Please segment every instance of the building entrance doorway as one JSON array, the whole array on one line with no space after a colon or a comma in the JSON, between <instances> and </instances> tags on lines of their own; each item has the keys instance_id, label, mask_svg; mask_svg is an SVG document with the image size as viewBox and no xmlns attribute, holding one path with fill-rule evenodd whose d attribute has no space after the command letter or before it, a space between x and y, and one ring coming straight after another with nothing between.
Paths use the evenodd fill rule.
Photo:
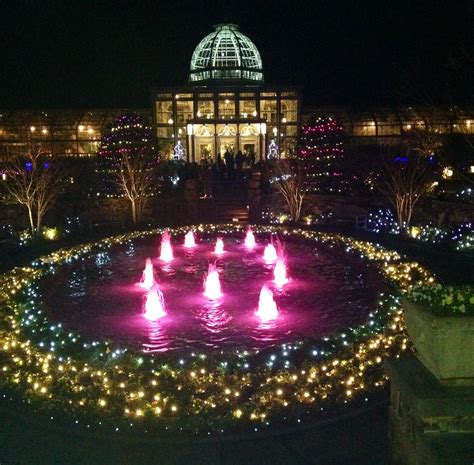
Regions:
<instances>
[{"instance_id":1,"label":"building entrance doorway","mask_svg":"<svg viewBox=\"0 0 474 465\"><path fill-rule=\"evenodd\" d=\"M221 137L220 139L219 137L219 145L221 157L223 158L226 151L230 151L229 152L234 154L235 156L236 150L236 143L235 138L225 138Z\"/></svg>"},{"instance_id":2,"label":"building entrance doorway","mask_svg":"<svg viewBox=\"0 0 474 465\"><path fill-rule=\"evenodd\" d=\"M247 159L258 160L259 158L259 142L258 137L241 137L240 144L240 149L245 157L250 157Z\"/></svg>"},{"instance_id":3,"label":"building entrance doorway","mask_svg":"<svg viewBox=\"0 0 474 465\"><path fill-rule=\"evenodd\" d=\"M205 137L198 136L195 138L194 147L195 161L199 163L205 159L209 161L214 160L214 137L209 136Z\"/></svg>"},{"instance_id":4,"label":"building entrance doorway","mask_svg":"<svg viewBox=\"0 0 474 465\"><path fill-rule=\"evenodd\" d=\"M209 143L203 143L199 144L199 160L201 160L205 159L209 161L213 159L213 154L212 145Z\"/></svg>"}]
</instances>

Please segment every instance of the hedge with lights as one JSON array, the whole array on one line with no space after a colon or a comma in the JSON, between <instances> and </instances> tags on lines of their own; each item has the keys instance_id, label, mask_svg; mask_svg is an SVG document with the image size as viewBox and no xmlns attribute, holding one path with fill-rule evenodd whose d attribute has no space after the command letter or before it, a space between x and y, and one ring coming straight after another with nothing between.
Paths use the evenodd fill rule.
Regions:
<instances>
[{"instance_id":1,"label":"hedge with lights","mask_svg":"<svg viewBox=\"0 0 474 465\"><path fill-rule=\"evenodd\" d=\"M395 356L408 348L397 291L404 292L416 284L434 283L434 277L417 263L405 261L398 253L370 243L356 240L340 235L274 226L253 226L254 232L262 234L278 234L337 247L372 263L396 292L392 295L381 295L378 305L370 314L366 323L326 337L283 344L252 352L244 350L193 352L177 355L145 354L120 347L109 341L84 341L81 335L69 331L60 324L51 324L37 300L36 287L42 277L58 271L63 264L105 251L110 247L161 233L159 229L119 235L96 242L58 251L34 261L30 267L15 269L0 277L1 318L0 323L0 386L14 398L19 398L52 417L58 413L78 424L118 431L131 428L145 432L185 431L192 434L261 430L280 423L290 424L316 412L338 409L366 398L385 384L381 363L386 356ZM198 225L192 228L201 235L219 235L243 233L243 227L236 225ZM172 235L184 234L188 228L177 228L170 231Z\"/></svg>"}]
</instances>

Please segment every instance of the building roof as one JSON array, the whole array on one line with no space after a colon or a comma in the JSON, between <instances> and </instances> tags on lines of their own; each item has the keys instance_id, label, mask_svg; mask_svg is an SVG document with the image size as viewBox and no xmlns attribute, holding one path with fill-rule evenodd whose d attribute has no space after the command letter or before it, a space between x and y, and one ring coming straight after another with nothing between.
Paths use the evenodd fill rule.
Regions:
<instances>
[{"instance_id":1,"label":"building roof","mask_svg":"<svg viewBox=\"0 0 474 465\"><path fill-rule=\"evenodd\" d=\"M263 66L259 51L251 40L246 36L238 31L238 26L234 24L219 24L214 26L215 30L202 39L195 49L191 60L189 81L193 83L203 81L240 81L263 82Z\"/></svg>"}]
</instances>

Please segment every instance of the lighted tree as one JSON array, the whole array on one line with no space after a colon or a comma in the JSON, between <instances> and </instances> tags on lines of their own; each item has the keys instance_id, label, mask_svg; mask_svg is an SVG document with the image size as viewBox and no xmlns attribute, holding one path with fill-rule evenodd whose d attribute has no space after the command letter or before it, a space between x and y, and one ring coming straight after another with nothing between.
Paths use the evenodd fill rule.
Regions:
<instances>
[{"instance_id":1,"label":"lighted tree","mask_svg":"<svg viewBox=\"0 0 474 465\"><path fill-rule=\"evenodd\" d=\"M185 160L185 151L180 141L178 141L174 148L173 153L173 157L175 161L178 161Z\"/></svg>"},{"instance_id":2,"label":"lighted tree","mask_svg":"<svg viewBox=\"0 0 474 465\"><path fill-rule=\"evenodd\" d=\"M306 161L307 177L307 190L312 192L325 193L338 193L343 191L348 185L348 181L343 177L341 167L344 154L343 143L343 129L341 124L330 117L312 117L308 122L302 126L297 150L298 156Z\"/></svg>"},{"instance_id":3,"label":"lighted tree","mask_svg":"<svg viewBox=\"0 0 474 465\"><path fill-rule=\"evenodd\" d=\"M305 187L307 176L307 167L304 159L296 157L273 160L271 166L272 182L278 191L283 197L289 210L289 214L292 221L298 221L301 215L302 208L305 195Z\"/></svg>"},{"instance_id":4,"label":"lighted tree","mask_svg":"<svg viewBox=\"0 0 474 465\"><path fill-rule=\"evenodd\" d=\"M438 146L437 139L431 134L425 131L421 131L412 134L404 147L400 147L397 154L387 153L383 158L383 163L374 180L375 186L391 203L394 207L398 225L401 232L405 233L409 231L415 208L420 200L429 193L432 188L436 173L435 153Z\"/></svg>"},{"instance_id":5,"label":"lighted tree","mask_svg":"<svg viewBox=\"0 0 474 465\"><path fill-rule=\"evenodd\" d=\"M112 176L112 184L118 187L121 192L130 202L132 218L133 223L136 224L140 221L149 198L156 190L157 186L155 176L158 160L151 131L138 115L125 115L120 117L113 123L108 132L104 135L99 152L99 156L103 161L104 172Z\"/></svg>"},{"instance_id":6,"label":"lighted tree","mask_svg":"<svg viewBox=\"0 0 474 465\"><path fill-rule=\"evenodd\" d=\"M15 202L25 207L27 211L30 228L33 237L37 237L40 234L43 221L45 215L54 204L62 190L65 176L64 170L59 162L53 160L47 152L43 151L41 147L32 147L26 155L15 157L4 164L8 177L5 183L5 188Z\"/></svg>"},{"instance_id":7,"label":"lighted tree","mask_svg":"<svg viewBox=\"0 0 474 465\"><path fill-rule=\"evenodd\" d=\"M276 159L280 158L278 145L277 144L273 138L268 146L267 157L269 160Z\"/></svg>"}]
</instances>

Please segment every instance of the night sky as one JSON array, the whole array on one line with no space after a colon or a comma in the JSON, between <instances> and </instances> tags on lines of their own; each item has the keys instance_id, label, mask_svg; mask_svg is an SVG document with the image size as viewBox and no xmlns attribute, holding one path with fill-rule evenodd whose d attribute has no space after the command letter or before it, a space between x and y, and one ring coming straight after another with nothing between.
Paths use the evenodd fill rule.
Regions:
<instances>
[{"instance_id":1,"label":"night sky","mask_svg":"<svg viewBox=\"0 0 474 465\"><path fill-rule=\"evenodd\" d=\"M415 102L419 99L428 101L465 104L473 101L474 42L473 37L474 2L465 0L441 1L334 1L316 0L279 2L275 1L175 1L113 0L80 1L3 1L0 13L0 45L2 65L0 76L0 108L136 107L149 106L152 85L179 85L187 82L190 58L197 43L212 30L212 24L227 21L239 24L240 30L254 41L262 56L266 82L274 84L301 84L306 103L354 105L396 104Z\"/></svg>"}]
</instances>

